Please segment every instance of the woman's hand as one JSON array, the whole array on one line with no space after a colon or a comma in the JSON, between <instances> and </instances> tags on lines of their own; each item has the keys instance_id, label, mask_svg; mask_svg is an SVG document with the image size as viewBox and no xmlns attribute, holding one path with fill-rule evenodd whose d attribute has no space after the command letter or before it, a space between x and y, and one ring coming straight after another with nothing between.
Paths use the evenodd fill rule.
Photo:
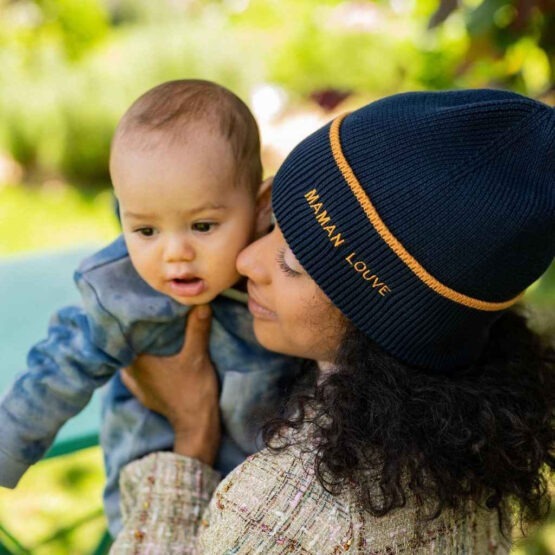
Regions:
<instances>
[{"instance_id":1,"label":"woman's hand","mask_svg":"<svg viewBox=\"0 0 555 555\"><path fill-rule=\"evenodd\" d=\"M220 422L218 398L218 384L214 368L208 353L208 343L211 320L211 312L209 306L197 306L188 314L184 347L177 355L169 357L158 357L144 354L138 357L131 366L123 370L121 379L138 400L148 408L165 416L173 427L175 435L174 452L197 459L212 466L220 443Z\"/></svg>"}]
</instances>

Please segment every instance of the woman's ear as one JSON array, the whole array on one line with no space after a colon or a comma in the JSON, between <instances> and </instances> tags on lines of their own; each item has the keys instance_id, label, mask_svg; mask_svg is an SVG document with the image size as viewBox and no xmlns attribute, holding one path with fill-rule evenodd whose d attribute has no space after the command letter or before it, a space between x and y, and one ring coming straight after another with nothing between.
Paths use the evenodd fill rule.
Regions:
<instances>
[{"instance_id":1,"label":"woman's ear","mask_svg":"<svg viewBox=\"0 0 555 555\"><path fill-rule=\"evenodd\" d=\"M256 197L256 214L255 237L257 239L268 233L272 224L271 194L273 181L273 176L266 179L261 185Z\"/></svg>"}]
</instances>

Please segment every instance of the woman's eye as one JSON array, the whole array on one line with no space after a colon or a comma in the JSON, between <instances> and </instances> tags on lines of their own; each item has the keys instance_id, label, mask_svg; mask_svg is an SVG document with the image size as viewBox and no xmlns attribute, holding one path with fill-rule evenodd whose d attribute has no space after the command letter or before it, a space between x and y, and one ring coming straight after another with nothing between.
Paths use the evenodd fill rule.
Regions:
<instances>
[{"instance_id":1,"label":"woman's eye","mask_svg":"<svg viewBox=\"0 0 555 555\"><path fill-rule=\"evenodd\" d=\"M214 223L202 222L198 222L192 225L194 231L197 231L202 233L206 233L210 231L214 228L215 224Z\"/></svg>"},{"instance_id":2,"label":"woman's eye","mask_svg":"<svg viewBox=\"0 0 555 555\"><path fill-rule=\"evenodd\" d=\"M292 277L296 277L302 274L292 269L285 261L285 249L283 249L278 252L276 260L279 266L284 273Z\"/></svg>"},{"instance_id":3,"label":"woman's eye","mask_svg":"<svg viewBox=\"0 0 555 555\"><path fill-rule=\"evenodd\" d=\"M136 230L134 231L144 237L152 237L155 233L155 229L151 227L143 227Z\"/></svg>"}]
</instances>

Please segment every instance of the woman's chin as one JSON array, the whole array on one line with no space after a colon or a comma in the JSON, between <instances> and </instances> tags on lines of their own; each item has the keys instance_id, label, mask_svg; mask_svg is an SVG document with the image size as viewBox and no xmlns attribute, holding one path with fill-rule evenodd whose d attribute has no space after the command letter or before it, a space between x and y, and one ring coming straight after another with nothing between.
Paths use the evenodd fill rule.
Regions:
<instances>
[{"instance_id":1,"label":"woman's chin","mask_svg":"<svg viewBox=\"0 0 555 555\"><path fill-rule=\"evenodd\" d=\"M271 351L298 358L305 358L317 360L314 351L301 343L293 342L291 337L285 337L281 334L279 329L275 324L272 326L266 321L258 321L254 319L254 331L257 341L265 348Z\"/></svg>"},{"instance_id":2,"label":"woman's chin","mask_svg":"<svg viewBox=\"0 0 555 555\"><path fill-rule=\"evenodd\" d=\"M253 320L253 325L254 333L258 342L265 348L269 350L277 350L276 347L279 348L279 344L280 342L276 340L275 326L270 326L268 321L263 320L259 320L255 317Z\"/></svg>"},{"instance_id":3,"label":"woman's chin","mask_svg":"<svg viewBox=\"0 0 555 555\"><path fill-rule=\"evenodd\" d=\"M257 341L265 348L272 351L288 355L292 355L290 344L281 335L274 322L266 320L260 320L255 317L253 324L254 331Z\"/></svg>"}]
</instances>

